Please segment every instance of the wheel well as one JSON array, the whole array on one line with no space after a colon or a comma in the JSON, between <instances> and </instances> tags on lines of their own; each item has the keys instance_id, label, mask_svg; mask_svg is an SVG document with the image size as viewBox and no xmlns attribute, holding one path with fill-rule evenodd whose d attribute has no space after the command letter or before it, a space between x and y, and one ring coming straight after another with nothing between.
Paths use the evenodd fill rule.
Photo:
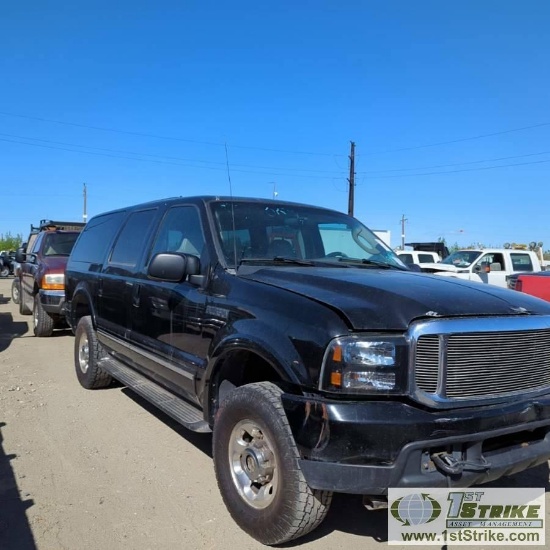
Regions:
<instances>
[{"instance_id":1,"label":"wheel well","mask_svg":"<svg viewBox=\"0 0 550 550\"><path fill-rule=\"evenodd\" d=\"M83 317L87 315L91 315L91 310L90 306L88 302L84 300L78 300L74 306L74 317L73 315L74 329L78 324L79 320Z\"/></svg>"},{"instance_id":2,"label":"wheel well","mask_svg":"<svg viewBox=\"0 0 550 550\"><path fill-rule=\"evenodd\" d=\"M237 387L256 382L270 381L275 383L281 387L287 386L284 381L276 370L270 363L260 356L248 351L243 350L231 352L224 357L215 374L210 385L209 402L209 422L213 425L214 418L219 405L225 396L233 389Z\"/></svg>"}]
</instances>

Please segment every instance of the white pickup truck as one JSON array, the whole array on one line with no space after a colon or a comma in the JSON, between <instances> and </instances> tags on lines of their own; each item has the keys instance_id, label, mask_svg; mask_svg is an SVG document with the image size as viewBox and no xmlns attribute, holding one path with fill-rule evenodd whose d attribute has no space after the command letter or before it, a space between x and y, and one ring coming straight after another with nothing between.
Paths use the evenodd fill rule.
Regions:
<instances>
[{"instance_id":1,"label":"white pickup truck","mask_svg":"<svg viewBox=\"0 0 550 550\"><path fill-rule=\"evenodd\" d=\"M423 265L427 263L431 264L440 261L439 255L435 252L430 251L408 250L399 250L395 252L403 262L408 265L413 264Z\"/></svg>"},{"instance_id":2,"label":"white pickup truck","mask_svg":"<svg viewBox=\"0 0 550 550\"><path fill-rule=\"evenodd\" d=\"M540 259L534 250L508 248L496 249L469 249L457 250L441 262L429 264L421 264L422 272L432 273L437 275L487 283L506 288L507 284L506 277L511 274L523 272L538 272L542 270Z\"/></svg>"}]
</instances>

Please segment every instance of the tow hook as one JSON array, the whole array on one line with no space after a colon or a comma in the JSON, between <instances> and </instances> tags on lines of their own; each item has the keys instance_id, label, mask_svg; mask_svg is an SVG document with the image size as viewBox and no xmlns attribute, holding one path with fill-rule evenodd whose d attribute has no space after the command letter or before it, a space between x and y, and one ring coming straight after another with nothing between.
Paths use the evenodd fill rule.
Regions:
<instances>
[{"instance_id":1,"label":"tow hook","mask_svg":"<svg viewBox=\"0 0 550 550\"><path fill-rule=\"evenodd\" d=\"M438 469L449 475L458 475L462 474L463 470L463 463L450 454L445 452L441 452L437 453L433 453L430 457Z\"/></svg>"},{"instance_id":2,"label":"tow hook","mask_svg":"<svg viewBox=\"0 0 550 550\"><path fill-rule=\"evenodd\" d=\"M388 508L388 502L387 497L383 496L377 496L363 495L363 504L367 510L380 510Z\"/></svg>"}]
</instances>

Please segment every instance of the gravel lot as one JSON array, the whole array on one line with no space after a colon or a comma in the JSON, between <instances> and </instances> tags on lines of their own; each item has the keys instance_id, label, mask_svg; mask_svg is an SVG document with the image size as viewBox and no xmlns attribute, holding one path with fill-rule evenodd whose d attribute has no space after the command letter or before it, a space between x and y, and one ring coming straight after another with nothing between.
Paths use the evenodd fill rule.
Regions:
<instances>
[{"instance_id":1,"label":"gravel lot","mask_svg":"<svg viewBox=\"0 0 550 550\"><path fill-rule=\"evenodd\" d=\"M242 532L233 522L223 504L216 485L211 457L211 436L190 433L123 387L91 391L80 388L73 371L73 337L70 331L60 331L50 338L35 338L32 332L31 317L21 316L10 298L11 279L0 279L0 550L79 550L217 548L255 549L264 547ZM310 535L285 547L325 549L368 550L387 546L387 521L385 512L369 512L363 508L360 497L337 495L326 521ZM548 487L548 469L547 465L499 482L493 486Z\"/></svg>"}]
</instances>

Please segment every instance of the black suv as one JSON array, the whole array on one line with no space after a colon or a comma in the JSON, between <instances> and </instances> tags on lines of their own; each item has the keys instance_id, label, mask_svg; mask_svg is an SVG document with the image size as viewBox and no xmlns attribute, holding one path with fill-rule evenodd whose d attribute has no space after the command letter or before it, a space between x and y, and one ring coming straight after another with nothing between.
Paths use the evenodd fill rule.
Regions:
<instances>
[{"instance_id":1,"label":"black suv","mask_svg":"<svg viewBox=\"0 0 550 550\"><path fill-rule=\"evenodd\" d=\"M50 336L55 328L67 327L63 308L65 296L64 289L64 272L69 255L84 224L80 222L61 222L42 219L38 227L32 226L28 241L16 252L16 261L20 263L12 288L12 295L19 305L20 314L27 315L33 314L33 328L35 336L43 337Z\"/></svg>"},{"instance_id":2,"label":"black suv","mask_svg":"<svg viewBox=\"0 0 550 550\"><path fill-rule=\"evenodd\" d=\"M75 334L75 366L78 379L85 388L107 387L115 378L193 431L213 431L214 466L221 494L236 523L264 544L277 544L299 537L316 527L326 515L333 491L367 495L371 507L382 507L389 487L464 487L489 481L546 462L550 456L550 304L506 289L418 273L407 268L386 245L356 219L335 211L299 204L253 199L194 197L157 201L92 217L73 249L66 270L67 315Z\"/></svg>"}]
</instances>

